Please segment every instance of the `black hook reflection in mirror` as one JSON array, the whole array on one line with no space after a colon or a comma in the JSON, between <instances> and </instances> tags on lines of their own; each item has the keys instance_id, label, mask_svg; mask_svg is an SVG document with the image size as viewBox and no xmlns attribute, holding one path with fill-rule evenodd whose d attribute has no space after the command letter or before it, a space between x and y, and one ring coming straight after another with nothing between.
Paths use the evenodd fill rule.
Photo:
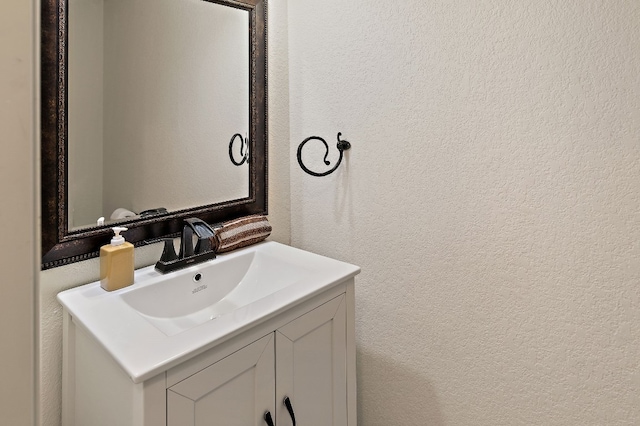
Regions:
<instances>
[{"instance_id":1,"label":"black hook reflection in mirror","mask_svg":"<svg viewBox=\"0 0 640 426\"><path fill-rule=\"evenodd\" d=\"M240 166L246 162L248 158L249 152L249 146L247 138L243 138L241 134L237 133L232 136L229 145L229 156L232 163L237 166ZM233 146L236 138L240 138L240 153L241 159L239 162L235 160L233 153Z\"/></svg>"},{"instance_id":2,"label":"black hook reflection in mirror","mask_svg":"<svg viewBox=\"0 0 640 426\"><path fill-rule=\"evenodd\" d=\"M322 177L330 174L338 168L343 158L343 151L351 148L350 142L341 139L341 132L338 132L337 137L338 142L336 146L339 151L339 157L335 166L331 169L323 173L319 173L312 171L305 166L302 161L302 150L304 145L311 140L316 139L320 141L324 144L326 151L324 158L325 165L330 165L330 161L326 160L329 154L329 147L327 143L323 138L316 136L312 136L305 139L299 146L297 152L297 159L300 166L305 172L313 176Z\"/></svg>"}]
</instances>

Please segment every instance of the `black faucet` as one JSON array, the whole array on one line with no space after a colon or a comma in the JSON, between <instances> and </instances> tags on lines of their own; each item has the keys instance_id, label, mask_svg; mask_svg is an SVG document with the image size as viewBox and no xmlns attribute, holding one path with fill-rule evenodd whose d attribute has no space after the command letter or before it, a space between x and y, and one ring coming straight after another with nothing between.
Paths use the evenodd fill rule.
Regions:
<instances>
[{"instance_id":1,"label":"black faucet","mask_svg":"<svg viewBox=\"0 0 640 426\"><path fill-rule=\"evenodd\" d=\"M155 265L155 269L162 273L166 273L209 260L216 257L215 249L215 245L213 241L214 233L213 229L205 222L196 218L189 218L184 220L184 224L181 237L180 248L180 253L176 255L173 239L164 239L165 244L163 252L160 259ZM194 235L198 239L195 248L193 243Z\"/></svg>"}]
</instances>

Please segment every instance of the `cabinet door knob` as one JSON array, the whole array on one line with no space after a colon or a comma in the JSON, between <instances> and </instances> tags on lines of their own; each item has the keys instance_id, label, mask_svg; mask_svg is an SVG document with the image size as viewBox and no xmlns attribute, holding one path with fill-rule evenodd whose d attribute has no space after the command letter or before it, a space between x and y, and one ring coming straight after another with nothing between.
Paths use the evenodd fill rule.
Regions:
<instances>
[{"instance_id":1,"label":"cabinet door knob","mask_svg":"<svg viewBox=\"0 0 640 426\"><path fill-rule=\"evenodd\" d=\"M268 426L274 426L274 423L271 415L269 411L266 411L264 415L264 419Z\"/></svg>"},{"instance_id":2,"label":"cabinet door knob","mask_svg":"<svg viewBox=\"0 0 640 426\"><path fill-rule=\"evenodd\" d=\"M294 413L290 399L286 395L283 402L287 409L288 413L289 413L292 420L292 425L295 426L296 426L296 422Z\"/></svg>"}]
</instances>

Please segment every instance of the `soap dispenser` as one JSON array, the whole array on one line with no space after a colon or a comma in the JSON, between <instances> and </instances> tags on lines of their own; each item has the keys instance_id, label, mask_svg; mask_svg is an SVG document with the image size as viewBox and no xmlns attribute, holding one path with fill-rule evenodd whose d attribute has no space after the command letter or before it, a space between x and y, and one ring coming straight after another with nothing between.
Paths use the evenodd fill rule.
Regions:
<instances>
[{"instance_id":1,"label":"soap dispenser","mask_svg":"<svg viewBox=\"0 0 640 426\"><path fill-rule=\"evenodd\" d=\"M109 291L117 290L132 284L134 280L134 246L130 243L125 241L124 237L119 234L127 230L125 227L113 227L114 236L111 240L110 244L102 246L100 250L100 280L101 286L104 290Z\"/></svg>"}]
</instances>

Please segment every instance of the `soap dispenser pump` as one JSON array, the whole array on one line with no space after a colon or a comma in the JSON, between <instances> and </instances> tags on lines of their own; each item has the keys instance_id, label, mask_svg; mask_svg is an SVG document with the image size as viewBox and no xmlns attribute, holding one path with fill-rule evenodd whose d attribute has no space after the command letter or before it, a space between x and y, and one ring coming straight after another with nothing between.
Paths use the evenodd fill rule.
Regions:
<instances>
[{"instance_id":1,"label":"soap dispenser pump","mask_svg":"<svg viewBox=\"0 0 640 426\"><path fill-rule=\"evenodd\" d=\"M117 290L132 284L134 280L134 246L130 243L125 241L124 237L119 234L127 230L125 227L113 227L114 236L111 240L110 244L102 246L100 250L100 280L101 286L104 290L109 291Z\"/></svg>"}]
</instances>

